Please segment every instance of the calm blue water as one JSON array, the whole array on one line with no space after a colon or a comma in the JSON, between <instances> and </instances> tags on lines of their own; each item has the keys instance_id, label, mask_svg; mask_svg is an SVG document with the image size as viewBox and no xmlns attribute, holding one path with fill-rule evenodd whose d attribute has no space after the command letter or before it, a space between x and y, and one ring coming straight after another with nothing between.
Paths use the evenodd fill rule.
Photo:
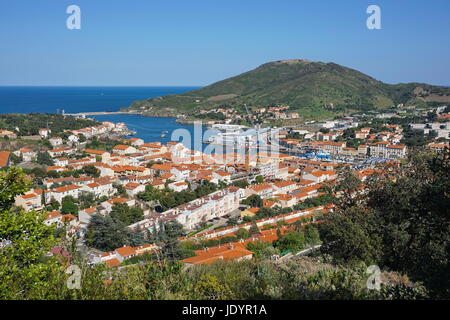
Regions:
<instances>
[{"instance_id":1,"label":"calm blue water","mask_svg":"<svg viewBox=\"0 0 450 320\"><path fill-rule=\"evenodd\" d=\"M88 112L101 111L116 111L121 108L129 106L134 101L170 94L178 94L198 88L199 87L0 87L0 113L56 113L58 109L64 109L66 113Z\"/></svg>"},{"instance_id":2,"label":"calm blue water","mask_svg":"<svg viewBox=\"0 0 450 320\"><path fill-rule=\"evenodd\" d=\"M191 137L194 137L194 126L190 125L180 124L175 122L176 118L166 118L146 117L137 115L120 114L108 115L89 116L99 121L124 122L129 128L137 133L134 136L142 139L146 142L150 142L159 141L164 144L171 141L171 135L175 129L185 129L189 132ZM202 144L201 148L195 148L193 141L183 141L183 144L190 149L200 149L205 147L205 144ZM165 137L160 137L163 130L168 132ZM177 141L181 141L184 139L173 139ZM205 128L203 128L203 133L204 133Z\"/></svg>"},{"instance_id":3,"label":"calm blue water","mask_svg":"<svg viewBox=\"0 0 450 320\"><path fill-rule=\"evenodd\" d=\"M58 109L64 109L66 113L105 111L116 111L122 107L128 106L134 101L170 94L178 94L192 90L199 87L0 87L0 113L56 113ZM174 118L157 118L134 115L102 115L91 117L100 121L123 122L131 129L137 132L135 136L143 139L147 142L158 141L166 143L170 140L173 130L182 128L187 130L193 135L193 125L184 125L176 123ZM165 137L161 137L162 131L168 131ZM193 149L193 144L184 143L188 147Z\"/></svg>"}]
</instances>

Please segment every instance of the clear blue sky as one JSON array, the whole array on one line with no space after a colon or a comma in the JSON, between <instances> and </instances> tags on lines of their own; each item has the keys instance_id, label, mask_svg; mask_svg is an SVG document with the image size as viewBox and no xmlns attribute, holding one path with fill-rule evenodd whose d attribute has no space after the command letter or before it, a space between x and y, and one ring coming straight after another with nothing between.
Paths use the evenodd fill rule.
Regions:
<instances>
[{"instance_id":1,"label":"clear blue sky","mask_svg":"<svg viewBox=\"0 0 450 320\"><path fill-rule=\"evenodd\" d=\"M408 82L425 82L438 85L450 85L450 0L444 0L309 0L221 0L69 0L0 0L0 85L151 85L205 85L254 68L268 61L297 58L336 63L357 69L387 83ZM66 25L66 8L72 4L80 5L82 14L81 30L67 30ZM380 5L382 15L382 30L370 30L366 29L367 7L371 4Z\"/></svg>"}]
</instances>

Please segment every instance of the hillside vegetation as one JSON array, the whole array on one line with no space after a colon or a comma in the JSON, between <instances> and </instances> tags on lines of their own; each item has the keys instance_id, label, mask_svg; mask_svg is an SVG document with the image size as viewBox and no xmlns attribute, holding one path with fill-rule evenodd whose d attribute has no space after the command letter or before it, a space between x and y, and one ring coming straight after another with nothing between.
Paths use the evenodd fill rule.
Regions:
<instances>
[{"instance_id":1,"label":"hillside vegetation","mask_svg":"<svg viewBox=\"0 0 450 320\"><path fill-rule=\"evenodd\" d=\"M427 102L450 102L450 88L418 83L412 83L392 85L386 84L360 72L334 63L313 62L305 60L284 60L264 64L255 69L196 90L179 95L171 95L134 102L129 108L139 110L150 115L175 115L180 113L194 115L197 110L202 109L214 108L218 106L232 108L244 104L261 107L282 104L291 106L291 110L326 109L335 112L339 110L373 110L399 104L423 104Z\"/></svg>"},{"instance_id":2,"label":"hillside vegetation","mask_svg":"<svg viewBox=\"0 0 450 320\"><path fill-rule=\"evenodd\" d=\"M36 113L29 114L0 114L0 129L9 130L20 136L25 136L38 135L41 128L47 128L51 130L52 135L58 135L64 132L64 130L76 130L92 126L95 126L101 124L99 122L92 119L83 119L56 114Z\"/></svg>"}]
</instances>

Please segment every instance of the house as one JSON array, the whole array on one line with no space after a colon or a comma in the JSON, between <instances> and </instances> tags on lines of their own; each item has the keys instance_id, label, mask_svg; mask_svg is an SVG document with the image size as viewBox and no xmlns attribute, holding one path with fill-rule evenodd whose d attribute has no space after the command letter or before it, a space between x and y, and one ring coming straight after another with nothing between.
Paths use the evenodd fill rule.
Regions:
<instances>
[{"instance_id":1,"label":"house","mask_svg":"<svg viewBox=\"0 0 450 320\"><path fill-rule=\"evenodd\" d=\"M302 176L303 179L310 180L314 181L316 183L320 183L324 181L336 179L337 175L335 171L321 170L313 170L315 171L308 172L304 172Z\"/></svg>"},{"instance_id":2,"label":"house","mask_svg":"<svg viewBox=\"0 0 450 320\"><path fill-rule=\"evenodd\" d=\"M54 147L58 146L63 144L63 141L61 137L53 137L49 139L50 144Z\"/></svg>"},{"instance_id":3,"label":"house","mask_svg":"<svg viewBox=\"0 0 450 320\"><path fill-rule=\"evenodd\" d=\"M130 197L133 197L137 195L138 193L146 191L145 190L145 185L133 182L128 182L128 183L124 185L126 192Z\"/></svg>"},{"instance_id":4,"label":"house","mask_svg":"<svg viewBox=\"0 0 450 320\"><path fill-rule=\"evenodd\" d=\"M314 141L310 143L310 147L326 151L332 154L337 154L341 152L343 147L346 147L346 142L335 142L323 141L325 142L318 141Z\"/></svg>"},{"instance_id":5,"label":"house","mask_svg":"<svg viewBox=\"0 0 450 320\"><path fill-rule=\"evenodd\" d=\"M228 173L222 170L218 170L216 171L212 171L212 177L217 179L218 181L222 181L228 184L229 183L231 183L231 174Z\"/></svg>"},{"instance_id":6,"label":"house","mask_svg":"<svg viewBox=\"0 0 450 320\"><path fill-rule=\"evenodd\" d=\"M111 212L112 208L115 204L122 203L126 204L130 207L135 206L136 203L134 199L120 198L115 198L108 200L101 203L101 206L105 209L107 213Z\"/></svg>"},{"instance_id":7,"label":"house","mask_svg":"<svg viewBox=\"0 0 450 320\"><path fill-rule=\"evenodd\" d=\"M7 130L0 129L0 137L4 138L7 137L10 139L16 139L17 137L17 136L14 132Z\"/></svg>"},{"instance_id":8,"label":"house","mask_svg":"<svg viewBox=\"0 0 450 320\"><path fill-rule=\"evenodd\" d=\"M366 156L368 152L368 146L366 145L359 145L358 148L358 155Z\"/></svg>"},{"instance_id":9,"label":"house","mask_svg":"<svg viewBox=\"0 0 450 320\"><path fill-rule=\"evenodd\" d=\"M297 188L297 184L295 182L287 180L283 181L279 181L272 184L275 193L285 194L291 192Z\"/></svg>"},{"instance_id":10,"label":"house","mask_svg":"<svg viewBox=\"0 0 450 320\"><path fill-rule=\"evenodd\" d=\"M263 184L259 184L252 186L251 186L246 189L245 196L247 197L253 194L259 195L262 199L270 198L273 194L274 189L273 188L271 184L265 183L261 183Z\"/></svg>"},{"instance_id":11,"label":"house","mask_svg":"<svg viewBox=\"0 0 450 320\"><path fill-rule=\"evenodd\" d=\"M165 182L160 179L155 179L149 184L151 185L155 188L161 190L165 188Z\"/></svg>"},{"instance_id":12,"label":"house","mask_svg":"<svg viewBox=\"0 0 450 320\"><path fill-rule=\"evenodd\" d=\"M240 216L242 220L245 217L252 217L256 215L260 210L261 209L257 207L253 207L251 208L246 209L242 211L241 210Z\"/></svg>"},{"instance_id":13,"label":"house","mask_svg":"<svg viewBox=\"0 0 450 320\"><path fill-rule=\"evenodd\" d=\"M38 210L42 209L43 207L42 201L42 197L40 193L32 192L30 192L23 195L19 195L15 197L15 204L16 206L24 208L25 211Z\"/></svg>"},{"instance_id":14,"label":"house","mask_svg":"<svg viewBox=\"0 0 450 320\"><path fill-rule=\"evenodd\" d=\"M173 173L171 172L172 168L172 165L168 163L163 163L165 164L153 164L151 167L151 174L153 174L155 176L161 175L165 173Z\"/></svg>"},{"instance_id":15,"label":"house","mask_svg":"<svg viewBox=\"0 0 450 320\"><path fill-rule=\"evenodd\" d=\"M58 149L53 149L48 151L48 152L52 158L58 157L63 155L64 154L71 154L75 153L76 149L70 148L56 148Z\"/></svg>"},{"instance_id":16,"label":"house","mask_svg":"<svg viewBox=\"0 0 450 320\"><path fill-rule=\"evenodd\" d=\"M40 129L39 130L39 135L43 138L48 138L49 134L50 136L51 130L47 128L42 128Z\"/></svg>"},{"instance_id":17,"label":"house","mask_svg":"<svg viewBox=\"0 0 450 320\"><path fill-rule=\"evenodd\" d=\"M119 258L119 262L121 259L121 261L137 256L136 249L130 246L123 246L123 247L115 249L115 252L118 254Z\"/></svg>"},{"instance_id":18,"label":"house","mask_svg":"<svg viewBox=\"0 0 450 320\"><path fill-rule=\"evenodd\" d=\"M298 202L298 200L293 196L285 194L275 194L273 198L274 200L278 201L279 205L283 208L291 207L297 204Z\"/></svg>"},{"instance_id":19,"label":"house","mask_svg":"<svg viewBox=\"0 0 450 320\"><path fill-rule=\"evenodd\" d=\"M263 200L263 208L273 208L279 204L275 201L271 200Z\"/></svg>"},{"instance_id":20,"label":"house","mask_svg":"<svg viewBox=\"0 0 450 320\"><path fill-rule=\"evenodd\" d=\"M99 182L95 182L84 185L81 190L95 194L96 197L100 197L104 196L109 197L114 191L114 189L111 182L109 181L97 181Z\"/></svg>"},{"instance_id":21,"label":"house","mask_svg":"<svg viewBox=\"0 0 450 320\"><path fill-rule=\"evenodd\" d=\"M53 224L57 224L58 226L61 224L63 215L58 211L52 211L47 214L44 221L44 224L48 226Z\"/></svg>"},{"instance_id":22,"label":"house","mask_svg":"<svg viewBox=\"0 0 450 320\"><path fill-rule=\"evenodd\" d=\"M176 180L184 180L188 178L191 171L186 167L173 167L169 172L176 176ZM152 168L153 170L153 165Z\"/></svg>"},{"instance_id":23,"label":"house","mask_svg":"<svg viewBox=\"0 0 450 320\"><path fill-rule=\"evenodd\" d=\"M51 191L47 193L47 199L45 199L50 201L51 197L52 197L57 201L61 203L63 198L67 196L71 196L75 198L78 198L80 187L76 185L72 184L73 185L69 185L50 190Z\"/></svg>"},{"instance_id":24,"label":"house","mask_svg":"<svg viewBox=\"0 0 450 320\"><path fill-rule=\"evenodd\" d=\"M356 131L355 134L355 138L358 139L367 139L365 138L369 135L370 131L369 129L369 132L365 131Z\"/></svg>"},{"instance_id":25,"label":"house","mask_svg":"<svg viewBox=\"0 0 450 320\"><path fill-rule=\"evenodd\" d=\"M360 153L359 152L357 148L347 147L343 147L340 153L342 155L352 156L356 156Z\"/></svg>"},{"instance_id":26,"label":"house","mask_svg":"<svg viewBox=\"0 0 450 320\"><path fill-rule=\"evenodd\" d=\"M144 144L144 140L139 138L131 138L123 142L128 143L136 147L139 147L143 145Z\"/></svg>"},{"instance_id":27,"label":"house","mask_svg":"<svg viewBox=\"0 0 450 320\"><path fill-rule=\"evenodd\" d=\"M66 168L61 166L50 166L46 168L46 171L49 172L51 171L62 172L66 170Z\"/></svg>"},{"instance_id":28,"label":"house","mask_svg":"<svg viewBox=\"0 0 450 320\"><path fill-rule=\"evenodd\" d=\"M100 156L102 160L100 161L103 162L107 162L109 158L110 160L111 155L109 152L101 150L89 149L90 148L86 149L85 148L84 152L92 156Z\"/></svg>"},{"instance_id":29,"label":"house","mask_svg":"<svg viewBox=\"0 0 450 320\"><path fill-rule=\"evenodd\" d=\"M94 214L98 214L99 213L99 209L96 207L90 207L79 211L78 213L78 217L80 224L86 227L90 222L91 219Z\"/></svg>"},{"instance_id":30,"label":"house","mask_svg":"<svg viewBox=\"0 0 450 320\"><path fill-rule=\"evenodd\" d=\"M137 149L134 147L126 145L117 145L113 147L112 150L115 154L124 155L135 153L137 152Z\"/></svg>"},{"instance_id":31,"label":"house","mask_svg":"<svg viewBox=\"0 0 450 320\"><path fill-rule=\"evenodd\" d=\"M196 256L187 258L180 261L184 263L189 266L199 264L210 264L214 262L220 260L234 260L238 261L250 259L253 257L252 251L247 250L243 245L233 244L226 245L212 248L207 248L200 250L196 250Z\"/></svg>"},{"instance_id":32,"label":"house","mask_svg":"<svg viewBox=\"0 0 450 320\"><path fill-rule=\"evenodd\" d=\"M430 143L429 145L428 143L428 148L429 148L434 151L439 152L441 152L445 150L446 149L450 148L449 145L449 143Z\"/></svg>"},{"instance_id":33,"label":"house","mask_svg":"<svg viewBox=\"0 0 450 320\"><path fill-rule=\"evenodd\" d=\"M187 183L183 181L179 182L175 182L168 184L168 187L174 191L176 192L180 192L184 190L188 189L188 183Z\"/></svg>"},{"instance_id":34,"label":"house","mask_svg":"<svg viewBox=\"0 0 450 320\"><path fill-rule=\"evenodd\" d=\"M74 134L70 134L72 135L69 135L67 139L68 139L68 140L72 145L77 144L78 144L79 140L79 136Z\"/></svg>"},{"instance_id":35,"label":"house","mask_svg":"<svg viewBox=\"0 0 450 320\"><path fill-rule=\"evenodd\" d=\"M20 149L19 148L19 152L23 159L23 161L27 162L35 160L37 156L37 153L30 148L26 148L24 147Z\"/></svg>"}]
</instances>

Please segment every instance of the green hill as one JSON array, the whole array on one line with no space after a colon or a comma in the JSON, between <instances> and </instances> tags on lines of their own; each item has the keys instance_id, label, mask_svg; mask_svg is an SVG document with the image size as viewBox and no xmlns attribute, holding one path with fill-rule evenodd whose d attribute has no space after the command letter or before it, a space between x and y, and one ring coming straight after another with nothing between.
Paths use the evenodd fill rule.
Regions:
<instances>
[{"instance_id":1,"label":"green hill","mask_svg":"<svg viewBox=\"0 0 450 320\"><path fill-rule=\"evenodd\" d=\"M291 110L304 111L314 109L315 111L328 110L334 112L345 110L367 110L378 109L399 104L424 104L428 102L450 102L450 87L441 87L418 83L399 84L395 85L386 84L358 71L332 63L313 62L305 60L284 60L264 64L255 69L196 90L180 95L171 95L135 102L129 107L134 110L139 110L150 115L173 115L180 114L195 115L196 110L214 108L219 106L232 108L236 108L245 104L256 107L262 107L281 104L290 106Z\"/></svg>"}]
</instances>

